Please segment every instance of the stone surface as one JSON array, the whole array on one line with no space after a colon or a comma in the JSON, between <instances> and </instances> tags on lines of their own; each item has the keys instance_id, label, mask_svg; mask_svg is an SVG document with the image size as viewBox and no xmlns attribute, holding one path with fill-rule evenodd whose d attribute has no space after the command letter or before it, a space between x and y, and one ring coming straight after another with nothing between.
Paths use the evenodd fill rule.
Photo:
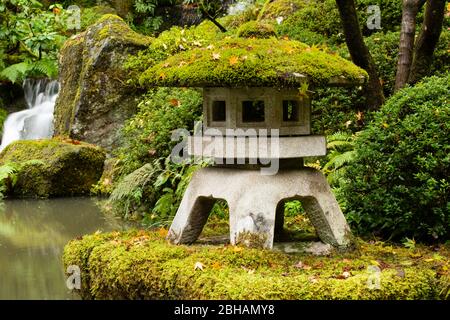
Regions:
<instances>
[{"instance_id":1,"label":"stone surface","mask_svg":"<svg viewBox=\"0 0 450 320\"><path fill-rule=\"evenodd\" d=\"M198 156L209 157L219 159L251 159L253 160L270 158L271 159L296 159L304 157L321 156L326 155L326 140L325 136L315 135L313 136L285 137L270 139L261 139L257 137L207 137L209 136L200 137L192 136L188 137L188 153L193 156Z\"/></svg>"},{"instance_id":2,"label":"stone surface","mask_svg":"<svg viewBox=\"0 0 450 320\"><path fill-rule=\"evenodd\" d=\"M212 128L225 134L226 129L239 129L243 130L254 129L279 129L279 136L300 135L308 135L311 133L310 126L311 102L308 96L300 96L298 89L255 88L225 88L218 87L214 88L203 88L203 94L204 98L203 111L206 122L206 128ZM243 101L264 101L264 121L258 122L244 122L243 117ZM298 121L283 121L283 101L296 101L298 110ZM214 121L213 113L213 105L214 101L224 101L226 105L226 117L225 121Z\"/></svg>"},{"instance_id":3,"label":"stone surface","mask_svg":"<svg viewBox=\"0 0 450 320\"><path fill-rule=\"evenodd\" d=\"M100 148L92 145L71 140L64 141L55 139L49 140L38 140L34 141L24 140L13 142L4 149L0 155L0 166L11 162L17 170L17 180L15 184L9 185L8 195L15 197L47 197L81 195L89 194L91 186L98 181L102 174L105 158L105 152Z\"/></svg>"},{"instance_id":4,"label":"stone surface","mask_svg":"<svg viewBox=\"0 0 450 320\"><path fill-rule=\"evenodd\" d=\"M330 255L333 251L333 246L322 242L278 242L274 244L273 249L279 251L290 254L293 253L308 253L317 256L325 256Z\"/></svg>"},{"instance_id":5,"label":"stone surface","mask_svg":"<svg viewBox=\"0 0 450 320\"><path fill-rule=\"evenodd\" d=\"M60 53L60 78L61 90L55 106L55 136L62 135L99 145L109 150L118 145L118 132L125 120L135 114L137 103L136 99L141 93L135 88L126 84L127 73L124 69L123 64L127 57L146 47L150 44L150 39L132 31L122 19L113 15L105 15L95 24L89 27L86 31L71 38L65 43Z\"/></svg>"},{"instance_id":6,"label":"stone surface","mask_svg":"<svg viewBox=\"0 0 450 320\"><path fill-rule=\"evenodd\" d=\"M300 200L312 224L315 228L319 237L323 242L338 248L345 248L351 245L350 230L326 179L321 172L311 168L306 168L294 170L283 170L272 176L262 175L258 170L243 170L227 168L212 168L202 168L195 173L185 193L180 206L169 231L168 239L174 243L192 243L198 238L208 218L210 212L216 200L221 199L225 200L229 206L230 218L230 243L235 244L240 242L252 246L261 246L267 248L272 248L275 228L277 205L283 201L296 199Z\"/></svg>"}]
</instances>

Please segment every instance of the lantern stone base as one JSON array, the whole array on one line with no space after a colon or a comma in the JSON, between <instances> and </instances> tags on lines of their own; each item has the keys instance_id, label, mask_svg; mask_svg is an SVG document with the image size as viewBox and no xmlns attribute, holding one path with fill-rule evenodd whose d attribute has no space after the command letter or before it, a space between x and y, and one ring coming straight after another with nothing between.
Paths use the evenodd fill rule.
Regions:
<instances>
[{"instance_id":1,"label":"lantern stone base","mask_svg":"<svg viewBox=\"0 0 450 320\"><path fill-rule=\"evenodd\" d=\"M214 203L220 199L225 200L229 206L230 218L230 240L231 244L241 243L252 246L259 246L271 249L276 229L282 228L284 218L283 205L286 200L300 200L319 237L323 242L340 249L348 248L351 244L351 234L345 218L323 174L319 171L311 168L290 169L280 170L276 175L261 175L260 170L243 170L231 168L219 168L212 167L201 169L195 172L171 226L167 237L174 244L188 244L196 241L206 223Z\"/></svg>"}]
</instances>

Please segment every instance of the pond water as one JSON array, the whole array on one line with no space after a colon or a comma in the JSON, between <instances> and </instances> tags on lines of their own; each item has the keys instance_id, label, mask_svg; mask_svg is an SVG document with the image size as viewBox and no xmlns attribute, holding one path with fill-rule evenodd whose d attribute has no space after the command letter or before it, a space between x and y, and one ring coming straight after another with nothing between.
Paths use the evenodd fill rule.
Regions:
<instances>
[{"instance_id":1,"label":"pond water","mask_svg":"<svg viewBox=\"0 0 450 320\"><path fill-rule=\"evenodd\" d=\"M86 198L65 198L63 199L41 200L5 200L0 206L0 299L78 299L66 286L66 280L61 259L64 245L70 240L82 235L99 231L123 230L127 227L120 219L102 214L94 199Z\"/></svg>"}]
</instances>

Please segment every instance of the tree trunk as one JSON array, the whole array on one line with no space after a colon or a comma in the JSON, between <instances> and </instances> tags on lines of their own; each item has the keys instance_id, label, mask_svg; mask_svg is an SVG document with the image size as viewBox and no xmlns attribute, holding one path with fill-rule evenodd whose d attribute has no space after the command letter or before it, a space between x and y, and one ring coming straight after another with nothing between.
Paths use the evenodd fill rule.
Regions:
<instances>
[{"instance_id":1,"label":"tree trunk","mask_svg":"<svg viewBox=\"0 0 450 320\"><path fill-rule=\"evenodd\" d=\"M219 22L206 11L202 9L200 9L202 14L203 15L214 24L219 28L219 30L223 33L227 32L226 28L222 26Z\"/></svg>"},{"instance_id":2,"label":"tree trunk","mask_svg":"<svg viewBox=\"0 0 450 320\"><path fill-rule=\"evenodd\" d=\"M445 10L445 0L428 0L426 5L424 21L419 35L415 45L414 56L408 81L408 83L414 84L429 73L433 58L433 54L439 39L442 29Z\"/></svg>"},{"instance_id":3,"label":"tree trunk","mask_svg":"<svg viewBox=\"0 0 450 320\"><path fill-rule=\"evenodd\" d=\"M402 19L400 39L398 60L395 87L395 92L405 86L408 80L413 57L414 40L415 36L416 22L416 18L419 8L420 0L403 0L402 11Z\"/></svg>"},{"instance_id":4,"label":"tree trunk","mask_svg":"<svg viewBox=\"0 0 450 320\"><path fill-rule=\"evenodd\" d=\"M367 108L370 110L378 109L384 102L384 96L381 84L378 75L377 69L370 53L365 43L360 29L357 15L354 0L336 0L341 19L341 21L344 31L347 46L353 61L356 65L366 70L369 75L369 82L365 89L365 91L367 102Z\"/></svg>"}]
</instances>

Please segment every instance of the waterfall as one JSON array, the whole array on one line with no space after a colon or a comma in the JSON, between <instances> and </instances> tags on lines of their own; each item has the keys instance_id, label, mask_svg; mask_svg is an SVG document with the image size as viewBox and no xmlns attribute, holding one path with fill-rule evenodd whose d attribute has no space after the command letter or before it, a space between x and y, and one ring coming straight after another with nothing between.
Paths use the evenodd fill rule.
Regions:
<instances>
[{"instance_id":1,"label":"waterfall","mask_svg":"<svg viewBox=\"0 0 450 320\"><path fill-rule=\"evenodd\" d=\"M247 9L248 7L254 3L254 0L241 0L229 6L228 11L228 15L236 15L241 13Z\"/></svg>"},{"instance_id":2,"label":"waterfall","mask_svg":"<svg viewBox=\"0 0 450 320\"><path fill-rule=\"evenodd\" d=\"M3 129L3 135L0 148L0 152L10 143L17 140L29 140L45 138L50 138L53 133L53 113L56 99L59 92L59 83L56 81L51 81L47 79L26 79L23 84L25 100L28 108L24 110L10 114L5 121Z\"/></svg>"}]
</instances>

